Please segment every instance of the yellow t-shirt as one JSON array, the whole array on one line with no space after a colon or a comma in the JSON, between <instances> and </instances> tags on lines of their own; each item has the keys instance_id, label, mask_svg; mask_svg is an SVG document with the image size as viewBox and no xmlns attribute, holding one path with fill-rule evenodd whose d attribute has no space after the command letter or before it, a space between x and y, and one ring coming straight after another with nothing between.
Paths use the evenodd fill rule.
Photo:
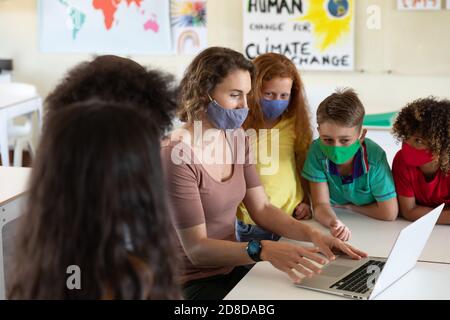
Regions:
<instances>
[{"instance_id":1,"label":"yellow t-shirt","mask_svg":"<svg viewBox=\"0 0 450 320\"><path fill-rule=\"evenodd\" d=\"M295 128L295 116L288 118L282 118L280 122L271 129L266 130L266 134L263 134L264 130L257 130L257 139L250 139L253 154L256 158L256 167L259 174L263 186L271 204L281 209L288 215L292 215L295 208L303 199L304 195L300 180L300 173L296 167L295 146L296 139ZM237 218L247 224L255 224L250 217L243 203L241 203L237 211ZM276 145L279 145L277 157Z\"/></svg>"}]
</instances>

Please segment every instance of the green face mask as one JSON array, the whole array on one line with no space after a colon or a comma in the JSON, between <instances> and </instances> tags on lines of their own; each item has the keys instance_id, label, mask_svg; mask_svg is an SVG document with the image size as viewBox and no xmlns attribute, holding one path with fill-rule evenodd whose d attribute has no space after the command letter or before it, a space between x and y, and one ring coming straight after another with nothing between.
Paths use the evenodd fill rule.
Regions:
<instances>
[{"instance_id":1,"label":"green face mask","mask_svg":"<svg viewBox=\"0 0 450 320\"><path fill-rule=\"evenodd\" d=\"M329 146L324 144L319 137L319 145L321 150L326 156L330 160L334 163L339 165L344 163L351 159L356 153L360 147L360 142L359 138L356 142L349 146Z\"/></svg>"}]
</instances>

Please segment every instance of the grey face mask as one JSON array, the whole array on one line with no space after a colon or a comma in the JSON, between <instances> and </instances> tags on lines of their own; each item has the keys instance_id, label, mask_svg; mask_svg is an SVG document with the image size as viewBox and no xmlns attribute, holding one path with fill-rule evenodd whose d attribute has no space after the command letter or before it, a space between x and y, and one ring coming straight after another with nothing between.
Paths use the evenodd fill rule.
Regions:
<instances>
[{"instance_id":1,"label":"grey face mask","mask_svg":"<svg viewBox=\"0 0 450 320\"><path fill-rule=\"evenodd\" d=\"M226 109L219 105L216 101L209 97L211 100L207 108L207 115L209 120L219 129L235 129L241 127L247 117L248 113L248 108L230 109Z\"/></svg>"}]
</instances>

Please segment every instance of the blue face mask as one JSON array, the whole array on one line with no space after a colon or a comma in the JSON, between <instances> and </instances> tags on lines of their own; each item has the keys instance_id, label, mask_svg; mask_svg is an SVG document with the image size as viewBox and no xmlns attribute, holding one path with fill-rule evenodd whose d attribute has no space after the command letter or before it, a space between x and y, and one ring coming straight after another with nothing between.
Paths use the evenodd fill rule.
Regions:
<instances>
[{"instance_id":1,"label":"blue face mask","mask_svg":"<svg viewBox=\"0 0 450 320\"><path fill-rule=\"evenodd\" d=\"M209 120L219 129L235 129L241 127L247 117L248 113L248 108L230 109L222 108L215 100L211 100L207 108L207 115Z\"/></svg>"},{"instance_id":2,"label":"blue face mask","mask_svg":"<svg viewBox=\"0 0 450 320\"><path fill-rule=\"evenodd\" d=\"M260 102L265 119L270 120L274 120L281 116L287 108L289 104L290 100L270 100L262 98Z\"/></svg>"}]
</instances>

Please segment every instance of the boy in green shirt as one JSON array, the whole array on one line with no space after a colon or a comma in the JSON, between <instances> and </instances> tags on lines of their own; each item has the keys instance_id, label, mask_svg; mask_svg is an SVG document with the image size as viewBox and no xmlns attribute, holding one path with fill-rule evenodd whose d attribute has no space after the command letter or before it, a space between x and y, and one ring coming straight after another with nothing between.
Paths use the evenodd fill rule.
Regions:
<instances>
[{"instance_id":1,"label":"boy in green shirt","mask_svg":"<svg viewBox=\"0 0 450 320\"><path fill-rule=\"evenodd\" d=\"M362 125L365 112L362 104L355 92L350 89L335 92L325 99L319 106L317 112L318 129L320 137L313 142L309 150L302 174L310 183L311 192L315 219L325 226L329 228L332 235L346 242L350 236L350 230L337 217L331 206L348 209L381 220L395 220L398 213L398 206L392 174L383 149L373 141L365 137L367 130L362 130Z\"/></svg>"}]
</instances>

